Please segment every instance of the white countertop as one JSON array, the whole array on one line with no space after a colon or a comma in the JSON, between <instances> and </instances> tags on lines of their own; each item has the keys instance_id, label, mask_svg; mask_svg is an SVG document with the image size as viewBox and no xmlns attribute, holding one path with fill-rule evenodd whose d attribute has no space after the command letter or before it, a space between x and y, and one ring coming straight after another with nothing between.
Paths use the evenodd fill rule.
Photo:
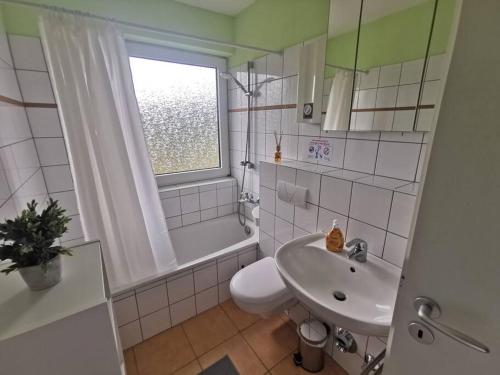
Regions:
<instances>
[{"instance_id":1,"label":"white countertop","mask_svg":"<svg viewBox=\"0 0 500 375\"><path fill-rule=\"evenodd\" d=\"M0 274L0 341L13 337L106 302L106 297L100 247L99 242L90 242L72 248L73 256L62 256L62 281L53 287L40 291L30 291L18 272L13 272L8 275Z\"/></svg>"}]
</instances>

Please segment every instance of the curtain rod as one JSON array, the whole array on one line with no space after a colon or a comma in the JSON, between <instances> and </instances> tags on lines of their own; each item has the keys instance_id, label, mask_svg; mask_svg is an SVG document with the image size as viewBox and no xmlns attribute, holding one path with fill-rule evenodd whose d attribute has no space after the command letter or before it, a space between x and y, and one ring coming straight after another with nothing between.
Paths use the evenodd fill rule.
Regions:
<instances>
[{"instance_id":1,"label":"curtain rod","mask_svg":"<svg viewBox=\"0 0 500 375\"><path fill-rule=\"evenodd\" d=\"M160 28L148 26L126 21L123 21L77 10L74 10L62 7L43 4L39 4L21 0L0 0L0 3L17 5L41 9L61 12L106 21L112 22L116 24L131 28L144 30L155 33L162 34L183 39L201 42L223 46L268 53L282 55L283 51L277 51L241 44L229 42L225 42L214 39L202 37Z\"/></svg>"},{"instance_id":2,"label":"curtain rod","mask_svg":"<svg viewBox=\"0 0 500 375\"><path fill-rule=\"evenodd\" d=\"M326 63L325 65L328 67L335 68L343 70L351 71L356 72L360 72L366 74L370 73L369 72L368 70L355 69L342 66L333 64Z\"/></svg>"}]
</instances>

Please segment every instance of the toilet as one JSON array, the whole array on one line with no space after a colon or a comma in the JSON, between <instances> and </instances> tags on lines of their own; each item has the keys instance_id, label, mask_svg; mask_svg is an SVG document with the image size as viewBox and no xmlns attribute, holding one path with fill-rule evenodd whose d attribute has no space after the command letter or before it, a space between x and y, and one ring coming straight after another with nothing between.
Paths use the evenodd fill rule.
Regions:
<instances>
[{"instance_id":1,"label":"toilet","mask_svg":"<svg viewBox=\"0 0 500 375\"><path fill-rule=\"evenodd\" d=\"M230 284L230 293L235 303L243 310L266 318L280 313L294 305L296 301L281 278L275 264L274 259L270 257L267 257L251 264L237 272L232 278Z\"/></svg>"}]
</instances>

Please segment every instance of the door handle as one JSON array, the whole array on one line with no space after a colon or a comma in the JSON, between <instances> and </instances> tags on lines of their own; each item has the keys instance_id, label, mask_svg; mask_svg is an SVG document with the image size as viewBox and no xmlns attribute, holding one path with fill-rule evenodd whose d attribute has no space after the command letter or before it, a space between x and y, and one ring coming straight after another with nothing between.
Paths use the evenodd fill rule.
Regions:
<instances>
[{"instance_id":1,"label":"door handle","mask_svg":"<svg viewBox=\"0 0 500 375\"><path fill-rule=\"evenodd\" d=\"M441 315L441 310L438 304L430 298L424 297L417 297L414 301L414 306L417 311L419 318L428 325L445 335L458 342L468 347L483 353L489 353L490 351L488 347L476 340L465 334L434 320Z\"/></svg>"}]
</instances>

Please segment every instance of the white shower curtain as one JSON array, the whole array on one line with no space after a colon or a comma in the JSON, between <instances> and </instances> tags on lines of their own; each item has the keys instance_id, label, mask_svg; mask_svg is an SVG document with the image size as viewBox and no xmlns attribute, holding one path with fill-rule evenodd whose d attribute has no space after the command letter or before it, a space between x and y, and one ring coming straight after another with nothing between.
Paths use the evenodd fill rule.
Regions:
<instances>
[{"instance_id":1,"label":"white shower curtain","mask_svg":"<svg viewBox=\"0 0 500 375\"><path fill-rule=\"evenodd\" d=\"M351 97L354 74L353 72L344 70L337 70L337 71L333 80L328 102L326 115L324 123L323 130L348 130L349 118L351 110Z\"/></svg>"},{"instance_id":2,"label":"white shower curtain","mask_svg":"<svg viewBox=\"0 0 500 375\"><path fill-rule=\"evenodd\" d=\"M159 272L164 272L175 267L176 262L146 147L138 108L135 97L127 53L123 37L113 24L75 15L47 12L40 16L39 24L43 44L58 104L71 163L85 240L100 239L102 246L106 269L112 291L149 277Z\"/></svg>"}]
</instances>

